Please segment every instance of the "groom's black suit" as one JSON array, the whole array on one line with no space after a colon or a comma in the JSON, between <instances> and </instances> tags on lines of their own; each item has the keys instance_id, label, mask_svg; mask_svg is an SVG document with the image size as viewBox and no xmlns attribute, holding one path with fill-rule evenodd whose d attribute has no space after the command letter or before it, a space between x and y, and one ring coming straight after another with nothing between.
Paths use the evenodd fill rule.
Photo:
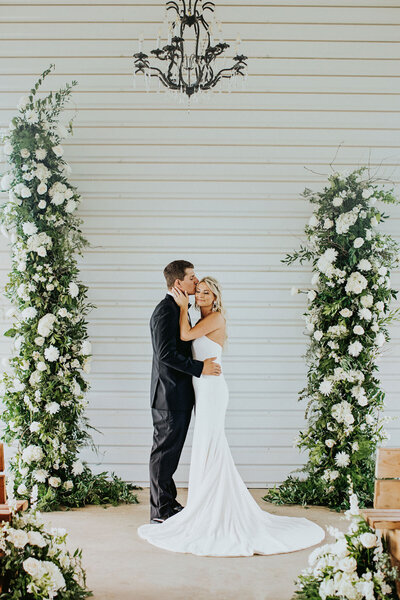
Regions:
<instances>
[{"instance_id":1,"label":"groom's black suit","mask_svg":"<svg viewBox=\"0 0 400 600\"><path fill-rule=\"evenodd\" d=\"M176 487L172 477L177 468L189 425L194 401L194 392L192 382L192 376L200 377L203 369L203 362L192 359L191 342L181 341L179 323L180 309L171 295L167 294L165 298L157 305L150 319L150 325L153 350L153 357L151 381L151 404L154 429L153 442L150 459L150 518L166 518L171 515L176 504Z\"/></svg>"}]
</instances>

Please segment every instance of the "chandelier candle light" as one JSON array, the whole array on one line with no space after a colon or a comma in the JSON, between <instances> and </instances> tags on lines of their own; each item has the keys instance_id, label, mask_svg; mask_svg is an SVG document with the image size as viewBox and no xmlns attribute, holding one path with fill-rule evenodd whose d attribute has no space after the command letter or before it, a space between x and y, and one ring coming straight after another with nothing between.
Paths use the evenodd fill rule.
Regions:
<instances>
[{"instance_id":1,"label":"chandelier candle light","mask_svg":"<svg viewBox=\"0 0 400 600\"><path fill-rule=\"evenodd\" d=\"M240 37L236 40L234 62L231 67L226 66L226 56L218 66L217 60L230 45L224 41L222 34L222 27L220 22L216 22L214 14L215 6L214 2L199 0L171 0L166 3L164 24L168 32L166 45L161 45L162 29L158 30L157 47L150 52L156 59L165 62L165 70L150 64L149 55L143 52L143 33L139 38L139 51L133 55L135 60L134 77L139 73L144 74L147 91L151 77L158 77L160 90L162 84L171 91L180 94L186 94L189 100L193 95L209 91L224 79L229 80L230 84L228 91L231 91L232 83L239 76L247 77L245 70L247 57L240 53ZM210 24L204 16L208 10L213 18ZM218 29L219 42L215 44L214 33Z\"/></svg>"}]
</instances>

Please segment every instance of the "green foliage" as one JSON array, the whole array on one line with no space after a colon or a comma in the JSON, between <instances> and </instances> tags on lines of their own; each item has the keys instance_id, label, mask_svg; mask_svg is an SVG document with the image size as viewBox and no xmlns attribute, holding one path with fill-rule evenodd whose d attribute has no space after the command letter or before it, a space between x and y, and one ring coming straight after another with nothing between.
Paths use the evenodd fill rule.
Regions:
<instances>
[{"instance_id":1,"label":"green foliage","mask_svg":"<svg viewBox=\"0 0 400 600\"><path fill-rule=\"evenodd\" d=\"M133 485L124 482L113 474L107 478L106 472L95 476L78 458L81 449L88 446L95 447L89 433L90 426L85 415L85 393L90 389L84 374L90 373L91 345L88 339L86 315L95 307L88 300L88 287L80 281L76 255L82 256L88 243L81 230L83 221L75 214L80 202L78 190L67 180L71 169L63 158L61 140L72 133L72 120L66 127L59 122L58 118L76 83L67 84L59 90L40 98L36 96L43 81L53 69L53 64L41 76L28 95L20 99L18 115L12 119L9 129L3 140L10 167L1 181L3 191L9 195L0 208L0 221L3 233L9 238L12 256L12 267L4 293L13 305L13 325L4 335L13 338L12 354L1 382L4 411L1 418L6 424L2 441L17 448L10 465L14 475L17 496L28 498L34 484L38 485L38 504L42 510L54 510L62 506L82 506L89 503L137 502Z\"/></svg>"},{"instance_id":2,"label":"green foliage","mask_svg":"<svg viewBox=\"0 0 400 600\"><path fill-rule=\"evenodd\" d=\"M374 467L376 447L387 439L383 424L390 419L381 416L384 406L384 393L380 388L380 382L376 374L382 346L389 341L388 325L400 317L400 308L389 311L389 305L398 292L391 287L390 273L399 263L399 244L390 235L381 233L378 226L389 217L374 205L379 201L388 204L399 204L391 190L383 189L378 180L365 175L365 166L343 177L336 173L329 177L329 185L321 192L314 193L307 187L301 195L317 206L305 230L307 243L281 260L286 264L310 262L313 270L312 289L300 290L293 288L293 293L307 293L308 307L303 315L310 340L305 356L308 367L306 387L299 393L299 401L307 400L306 415L309 427L300 433L297 443L298 448L308 454L307 464L299 472L303 474L301 478L290 475L279 487L268 491L264 499L276 503L311 504L325 505L337 510L347 508L346 482L349 475L362 506L371 506L373 497Z\"/></svg>"}]
</instances>

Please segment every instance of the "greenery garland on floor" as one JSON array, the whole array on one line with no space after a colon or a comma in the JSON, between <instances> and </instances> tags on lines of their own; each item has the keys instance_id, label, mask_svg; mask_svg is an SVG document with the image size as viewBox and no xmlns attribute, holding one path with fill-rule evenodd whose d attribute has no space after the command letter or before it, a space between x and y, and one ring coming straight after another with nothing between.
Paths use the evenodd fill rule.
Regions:
<instances>
[{"instance_id":1,"label":"greenery garland on floor","mask_svg":"<svg viewBox=\"0 0 400 600\"><path fill-rule=\"evenodd\" d=\"M88 244L81 231L82 220L74 214L81 200L78 191L67 179L71 169L63 158L62 138L72 133L72 122L66 127L60 124L58 119L76 81L39 99L36 95L41 84L55 66L51 65L41 76L28 96L22 97L18 105L19 113L11 122L2 142L11 169L1 179L2 190L8 192L8 200L1 206L0 217L3 233L9 238L12 252L12 266L5 294L14 305L9 314L14 324L5 334L13 339L13 351L1 381L4 410L1 417L5 424L3 439L7 444L16 446L16 453L9 466L15 475L16 495L29 499L33 485L38 484L38 509L55 510L62 506L81 506L91 503L134 503L138 500L132 492L135 486L124 482L113 473L110 481L106 472L96 475L78 459L79 450L86 445L97 450L87 430L91 427L84 413L87 405L84 395L90 388L83 375L90 372L91 345L88 341L86 315L94 306L87 301L87 287L78 279L79 273L76 258Z\"/></svg>"},{"instance_id":2,"label":"greenery garland on floor","mask_svg":"<svg viewBox=\"0 0 400 600\"><path fill-rule=\"evenodd\" d=\"M335 173L329 177L330 185L316 193L306 188L302 195L317 206L305 230L309 243L281 260L289 265L296 261L312 263L313 274L312 281L313 289L305 290L292 289L292 294L307 293L308 307L304 315L310 343L305 356L308 367L308 384L299 394L299 401L307 398L306 416L309 428L301 432L296 444L300 450L308 449L308 463L296 472L305 472L305 478L290 476L278 487L269 490L264 500L276 503L324 505L339 510L348 508L348 476L362 506L370 506L373 499L375 454L377 445L388 439L382 425L389 419L380 415L384 407L384 395L376 374L383 344L389 340L387 325L398 317L399 309L389 311L390 300L397 297L397 291L391 288L390 271L399 264L399 245L390 235L381 233L377 227L389 217L374 205L378 201L388 204L399 204L392 192L383 189L378 180L367 176L365 166L345 176Z\"/></svg>"}]
</instances>

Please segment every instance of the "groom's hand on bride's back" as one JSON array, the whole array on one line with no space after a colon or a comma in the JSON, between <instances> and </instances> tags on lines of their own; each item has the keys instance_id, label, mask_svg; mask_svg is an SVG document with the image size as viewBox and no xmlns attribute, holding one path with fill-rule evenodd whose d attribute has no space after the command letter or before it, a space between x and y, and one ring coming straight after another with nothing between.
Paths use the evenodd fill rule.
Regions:
<instances>
[{"instance_id":1,"label":"groom's hand on bride's back","mask_svg":"<svg viewBox=\"0 0 400 600\"><path fill-rule=\"evenodd\" d=\"M207 375L218 376L221 374L222 370L220 364L213 362L215 361L217 357L212 357L204 360L202 375Z\"/></svg>"}]
</instances>

